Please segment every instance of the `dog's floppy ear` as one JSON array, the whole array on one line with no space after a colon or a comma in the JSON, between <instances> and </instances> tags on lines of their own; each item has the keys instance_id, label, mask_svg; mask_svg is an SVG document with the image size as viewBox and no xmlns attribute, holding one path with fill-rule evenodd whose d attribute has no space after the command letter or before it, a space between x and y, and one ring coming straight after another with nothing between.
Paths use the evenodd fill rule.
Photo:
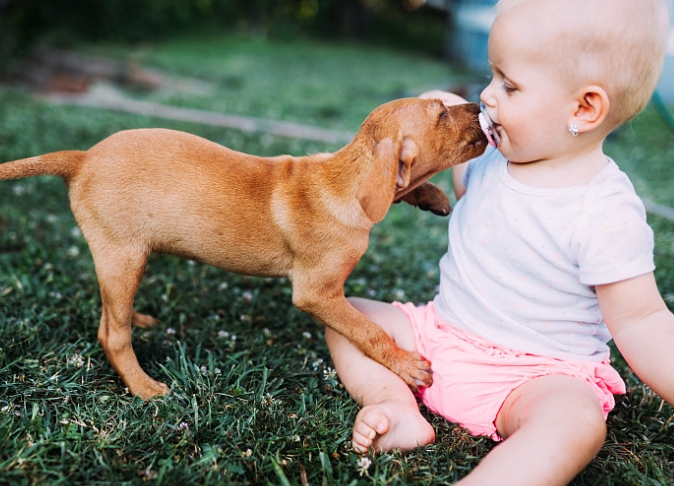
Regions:
<instances>
[{"instance_id":1,"label":"dog's floppy ear","mask_svg":"<svg viewBox=\"0 0 674 486\"><path fill-rule=\"evenodd\" d=\"M397 145L392 139L388 138L377 143L372 152L372 159L365 175L361 181L358 191L357 197L366 215L372 222L376 223L382 220L386 214L392 202L395 191L397 164L399 157Z\"/></svg>"},{"instance_id":2,"label":"dog's floppy ear","mask_svg":"<svg viewBox=\"0 0 674 486\"><path fill-rule=\"evenodd\" d=\"M371 165L359 188L357 196L363 209L370 220L376 223L383 219L392 203L396 190L405 188L409 185L411 177L411 166L420 153L417 145L412 139L406 138L400 143L388 138L376 144Z\"/></svg>"},{"instance_id":3,"label":"dog's floppy ear","mask_svg":"<svg viewBox=\"0 0 674 486\"><path fill-rule=\"evenodd\" d=\"M398 171L396 181L396 188L401 189L405 188L410 184L411 170L411 164L415 161L419 154L419 146L410 138L404 138L402 144L398 158Z\"/></svg>"}]
</instances>

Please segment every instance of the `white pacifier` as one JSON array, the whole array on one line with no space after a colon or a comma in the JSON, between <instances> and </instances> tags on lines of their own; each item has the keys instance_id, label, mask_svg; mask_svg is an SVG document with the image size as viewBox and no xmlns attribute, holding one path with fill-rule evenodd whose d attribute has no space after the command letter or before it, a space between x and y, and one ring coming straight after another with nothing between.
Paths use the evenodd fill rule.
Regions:
<instances>
[{"instance_id":1,"label":"white pacifier","mask_svg":"<svg viewBox=\"0 0 674 486\"><path fill-rule=\"evenodd\" d=\"M480 102L480 109L481 111L478 116L480 125L490 145L497 147L500 145L500 138L492 121L487 113L486 106L483 102Z\"/></svg>"}]
</instances>

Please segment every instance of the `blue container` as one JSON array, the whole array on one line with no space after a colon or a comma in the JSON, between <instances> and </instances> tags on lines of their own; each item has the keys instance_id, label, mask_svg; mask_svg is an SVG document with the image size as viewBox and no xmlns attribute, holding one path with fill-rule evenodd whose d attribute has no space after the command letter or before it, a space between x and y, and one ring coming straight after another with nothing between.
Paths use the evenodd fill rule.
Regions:
<instances>
[{"instance_id":1,"label":"blue container","mask_svg":"<svg viewBox=\"0 0 674 486\"><path fill-rule=\"evenodd\" d=\"M494 6L497 0L455 0L448 5L450 12L450 22L448 39L445 48L446 55L452 61L472 71L490 73L488 58L488 34L494 18Z\"/></svg>"}]
</instances>

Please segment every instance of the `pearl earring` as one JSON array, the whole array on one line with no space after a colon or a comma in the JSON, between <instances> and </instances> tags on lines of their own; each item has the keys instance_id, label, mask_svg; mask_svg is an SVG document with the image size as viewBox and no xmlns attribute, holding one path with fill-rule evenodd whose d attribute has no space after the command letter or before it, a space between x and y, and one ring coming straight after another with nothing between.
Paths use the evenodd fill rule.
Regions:
<instances>
[{"instance_id":1,"label":"pearl earring","mask_svg":"<svg viewBox=\"0 0 674 486\"><path fill-rule=\"evenodd\" d=\"M575 137L578 136L579 132L578 126L574 123L572 123L568 128L569 132Z\"/></svg>"}]
</instances>

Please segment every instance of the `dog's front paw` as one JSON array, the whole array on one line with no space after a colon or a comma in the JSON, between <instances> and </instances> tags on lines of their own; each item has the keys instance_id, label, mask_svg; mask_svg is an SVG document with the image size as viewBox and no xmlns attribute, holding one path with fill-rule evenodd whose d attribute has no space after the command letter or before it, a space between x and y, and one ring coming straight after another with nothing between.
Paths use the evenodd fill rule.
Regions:
<instances>
[{"instance_id":1,"label":"dog's front paw","mask_svg":"<svg viewBox=\"0 0 674 486\"><path fill-rule=\"evenodd\" d=\"M431 363L415 352L406 352L406 358L397 362L396 369L392 370L397 373L413 391L417 391L419 387L430 387L433 382Z\"/></svg>"},{"instance_id":2,"label":"dog's front paw","mask_svg":"<svg viewBox=\"0 0 674 486\"><path fill-rule=\"evenodd\" d=\"M404 201L411 205L418 207L423 210L428 211L441 216L447 216L451 211L451 206L448 196L437 186L429 182L425 182L410 192L402 196L394 202Z\"/></svg>"},{"instance_id":3,"label":"dog's front paw","mask_svg":"<svg viewBox=\"0 0 674 486\"><path fill-rule=\"evenodd\" d=\"M450 214L451 210L451 206L448 199L447 197L444 201L439 201L434 205L418 205L421 210L433 212L431 213L441 216L446 216Z\"/></svg>"}]
</instances>

